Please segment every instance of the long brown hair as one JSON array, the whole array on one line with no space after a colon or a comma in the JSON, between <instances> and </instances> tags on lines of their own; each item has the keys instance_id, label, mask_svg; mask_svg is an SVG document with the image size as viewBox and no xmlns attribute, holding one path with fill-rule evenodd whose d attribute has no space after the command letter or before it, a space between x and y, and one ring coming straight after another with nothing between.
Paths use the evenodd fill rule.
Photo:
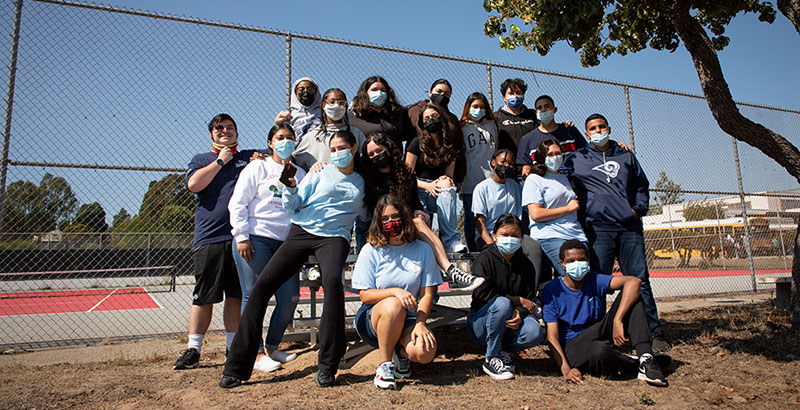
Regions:
<instances>
[{"instance_id":1,"label":"long brown hair","mask_svg":"<svg viewBox=\"0 0 800 410\"><path fill-rule=\"evenodd\" d=\"M420 130L419 141L420 148L424 162L429 167L434 168L443 164L447 164L455 159L460 151L454 141L456 133L456 128L449 117L448 113L435 104L427 104L422 107L418 116L417 123ZM438 138L423 128L423 113L429 109L432 109L437 112L442 123L442 130Z\"/></svg>"},{"instance_id":2,"label":"long brown hair","mask_svg":"<svg viewBox=\"0 0 800 410\"><path fill-rule=\"evenodd\" d=\"M417 230L412 217L410 209L403 200L391 194L386 194L379 199L374 211L371 224L368 233L368 241L370 245L376 248L388 244L389 239L383 230L382 214L384 210L388 205L392 205L399 211L403 227L400 239L405 243L413 242L417 237Z\"/></svg>"},{"instance_id":3,"label":"long brown hair","mask_svg":"<svg viewBox=\"0 0 800 410\"><path fill-rule=\"evenodd\" d=\"M378 82L382 83L386 88L387 99L381 110L382 115L388 118L392 117L403 108L398 101L393 90L385 79L380 76L371 76L363 81L360 86L350 108L356 116L361 117L372 111L371 105L368 93L368 89L373 83Z\"/></svg>"}]
</instances>

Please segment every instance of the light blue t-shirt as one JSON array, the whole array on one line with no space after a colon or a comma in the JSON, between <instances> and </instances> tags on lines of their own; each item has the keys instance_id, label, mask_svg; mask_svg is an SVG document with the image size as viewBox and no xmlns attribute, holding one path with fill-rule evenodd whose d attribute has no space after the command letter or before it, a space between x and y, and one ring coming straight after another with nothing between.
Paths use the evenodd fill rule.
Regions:
<instances>
[{"instance_id":1,"label":"light blue t-shirt","mask_svg":"<svg viewBox=\"0 0 800 410\"><path fill-rule=\"evenodd\" d=\"M338 236L350 241L350 235L354 221L358 217L365 220L367 215L363 200L365 187L363 178L355 172L349 175L342 174L334 165L324 165L321 171L308 173L295 188L284 187L283 194L283 203L285 208L296 212L290 221L301 227L309 233L319 236L329 237Z\"/></svg>"},{"instance_id":2,"label":"light blue t-shirt","mask_svg":"<svg viewBox=\"0 0 800 410\"><path fill-rule=\"evenodd\" d=\"M351 288L359 290L397 288L402 288L418 298L421 288L441 285L442 281L440 270L430 246L424 242L417 240L399 246L385 245L375 248L368 243L361 250L354 268Z\"/></svg>"},{"instance_id":3,"label":"light blue t-shirt","mask_svg":"<svg viewBox=\"0 0 800 410\"><path fill-rule=\"evenodd\" d=\"M565 206L572 200L577 199L566 175L546 173L543 177L532 173L525 180L522 196L522 204L526 207L530 204L538 204L547 209L553 209ZM586 242L586 238L577 218L577 211L576 211L556 219L540 222L530 220L530 236L535 239L575 239Z\"/></svg>"},{"instance_id":4,"label":"light blue t-shirt","mask_svg":"<svg viewBox=\"0 0 800 410\"><path fill-rule=\"evenodd\" d=\"M485 218L485 225L488 232L492 234L496 220L504 214L509 213L521 218L522 214L521 197L521 188L518 182L510 178L506 179L505 184L500 184L496 182L490 177L477 184L473 192L473 196L472 211L474 215L483 215Z\"/></svg>"}]
</instances>

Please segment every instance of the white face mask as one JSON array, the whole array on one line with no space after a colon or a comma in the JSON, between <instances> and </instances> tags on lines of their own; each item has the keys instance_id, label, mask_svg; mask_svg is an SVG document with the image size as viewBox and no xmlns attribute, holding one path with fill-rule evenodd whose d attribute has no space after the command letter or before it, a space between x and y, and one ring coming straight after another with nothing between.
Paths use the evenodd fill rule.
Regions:
<instances>
[{"instance_id":1,"label":"white face mask","mask_svg":"<svg viewBox=\"0 0 800 410\"><path fill-rule=\"evenodd\" d=\"M548 170L555 172L559 169L563 162L563 155L558 155L556 156L550 156L545 158L545 164Z\"/></svg>"},{"instance_id":2,"label":"white face mask","mask_svg":"<svg viewBox=\"0 0 800 410\"><path fill-rule=\"evenodd\" d=\"M606 130L606 131L601 132L591 135L590 138L591 143L597 147L601 147L605 146L608 141L610 137L610 131Z\"/></svg>"},{"instance_id":3,"label":"white face mask","mask_svg":"<svg viewBox=\"0 0 800 410\"><path fill-rule=\"evenodd\" d=\"M324 110L327 117L334 121L338 121L342 119L346 112L346 106L329 104L326 104Z\"/></svg>"}]
</instances>

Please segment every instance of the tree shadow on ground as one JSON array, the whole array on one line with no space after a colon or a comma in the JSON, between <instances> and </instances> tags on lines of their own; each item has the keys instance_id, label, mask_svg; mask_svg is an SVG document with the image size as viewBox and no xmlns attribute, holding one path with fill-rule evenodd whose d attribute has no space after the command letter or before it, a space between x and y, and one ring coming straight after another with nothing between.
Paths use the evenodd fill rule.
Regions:
<instances>
[{"instance_id":1,"label":"tree shadow on ground","mask_svg":"<svg viewBox=\"0 0 800 410\"><path fill-rule=\"evenodd\" d=\"M673 320L664 321L665 328L674 344L683 344L707 346L712 349L717 348L729 351L761 356L774 361L789 362L800 360L800 335L791 331L789 324L788 312L775 307L772 301L760 303L707 309L700 309L671 315Z\"/></svg>"}]
</instances>

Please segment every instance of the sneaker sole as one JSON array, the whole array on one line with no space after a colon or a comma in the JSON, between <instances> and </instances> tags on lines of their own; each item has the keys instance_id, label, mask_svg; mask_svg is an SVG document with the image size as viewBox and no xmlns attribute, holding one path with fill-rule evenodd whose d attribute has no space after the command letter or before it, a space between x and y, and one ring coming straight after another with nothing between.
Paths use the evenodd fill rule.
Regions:
<instances>
[{"instance_id":1,"label":"sneaker sole","mask_svg":"<svg viewBox=\"0 0 800 410\"><path fill-rule=\"evenodd\" d=\"M196 369L199 367L199 363L194 363L194 364L186 366L179 366L175 365L173 366L173 370L185 370Z\"/></svg>"},{"instance_id":2,"label":"sneaker sole","mask_svg":"<svg viewBox=\"0 0 800 410\"><path fill-rule=\"evenodd\" d=\"M504 374L496 374L491 372L482 366L483 371L493 379L496 380L509 380L514 378L514 376L512 373Z\"/></svg>"},{"instance_id":3,"label":"sneaker sole","mask_svg":"<svg viewBox=\"0 0 800 410\"><path fill-rule=\"evenodd\" d=\"M457 288L457 290L469 291L473 291L483 284L485 281L485 279L479 277L471 284L469 286L461 288Z\"/></svg>"},{"instance_id":4,"label":"sneaker sole","mask_svg":"<svg viewBox=\"0 0 800 410\"><path fill-rule=\"evenodd\" d=\"M655 386L664 387L668 385L667 381L665 380L653 379L648 378L645 373L639 372L638 376L637 377L638 379L646 382L651 385Z\"/></svg>"},{"instance_id":5,"label":"sneaker sole","mask_svg":"<svg viewBox=\"0 0 800 410\"><path fill-rule=\"evenodd\" d=\"M391 381L391 382L380 379L374 379L374 384L376 388L383 390L396 390L396 385L395 381Z\"/></svg>"}]
</instances>

